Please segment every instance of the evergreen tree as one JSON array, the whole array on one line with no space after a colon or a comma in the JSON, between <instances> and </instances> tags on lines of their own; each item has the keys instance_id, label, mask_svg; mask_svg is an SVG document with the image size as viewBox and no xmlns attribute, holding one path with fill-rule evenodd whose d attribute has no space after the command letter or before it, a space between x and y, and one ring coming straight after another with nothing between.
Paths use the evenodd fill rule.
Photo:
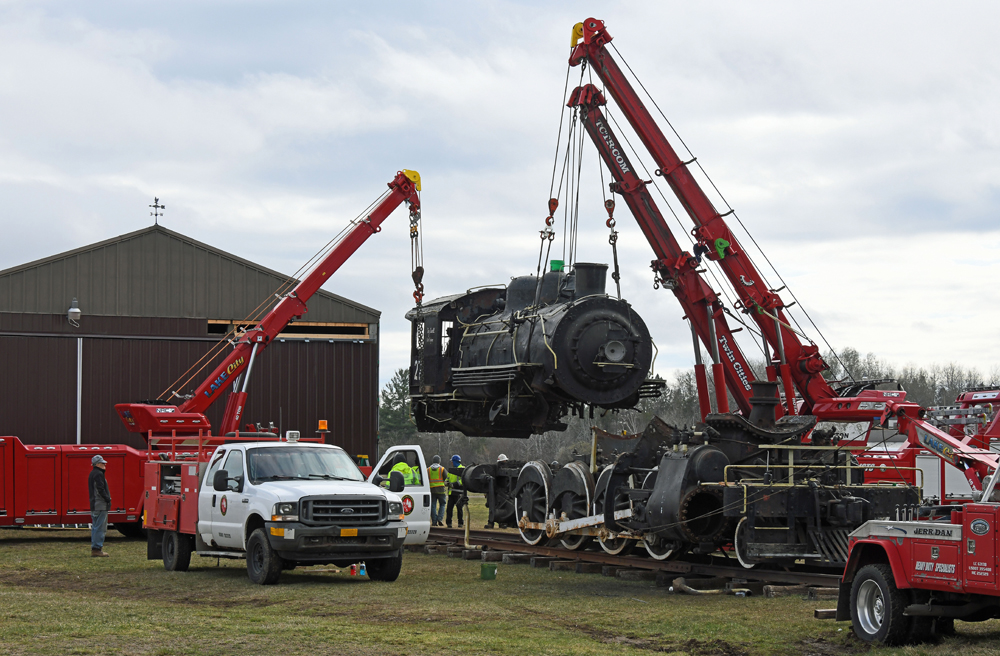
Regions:
<instances>
[{"instance_id":1,"label":"evergreen tree","mask_svg":"<svg viewBox=\"0 0 1000 656\"><path fill-rule=\"evenodd\" d=\"M410 410L408 397L409 389L409 373L407 369L399 368L394 374L380 394L379 417L379 441L380 451L392 445L412 442L416 434L416 428L410 417Z\"/></svg>"}]
</instances>

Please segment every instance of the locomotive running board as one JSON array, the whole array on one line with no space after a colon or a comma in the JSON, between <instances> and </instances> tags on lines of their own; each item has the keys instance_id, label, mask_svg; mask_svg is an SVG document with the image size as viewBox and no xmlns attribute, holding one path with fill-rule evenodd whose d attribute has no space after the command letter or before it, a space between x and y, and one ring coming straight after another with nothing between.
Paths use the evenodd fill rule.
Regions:
<instances>
[{"instance_id":1,"label":"locomotive running board","mask_svg":"<svg viewBox=\"0 0 1000 656\"><path fill-rule=\"evenodd\" d=\"M518 528L525 529L542 530L548 532L549 527L555 529L554 535L566 533L604 524L604 513L572 520L561 520L550 519L543 523L527 521L524 515L518 523ZM632 509L616 510L614 515L616 520L632 518Z\"/></svg>"}]
</instances>

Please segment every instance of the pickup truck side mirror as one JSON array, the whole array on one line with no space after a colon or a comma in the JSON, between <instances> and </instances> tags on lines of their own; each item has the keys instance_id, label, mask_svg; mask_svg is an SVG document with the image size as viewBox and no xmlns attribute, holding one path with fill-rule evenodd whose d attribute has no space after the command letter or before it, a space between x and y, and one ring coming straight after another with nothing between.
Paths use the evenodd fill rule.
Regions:
<instances>
[{"instance_id":1,"label":"pickup truck side mirror","mask_svg":"<svg viewBox=\"0 0 1000 656\"><path fill-rule=\"evenodd\" d=\"M228 491L228 483L229 479L227 470L219 470L215 472L213 479L213 488L215 491L224 492Z\"/></svg>"},{"instance_id":2,"label":"pickup truck side mirror","mask_svg":"<svg viewBox=\"0 0 1000 656\"><path fill-rule=\"evenodd\" d=\"M378 486L387 479L384 478L380 475L377 474L373 476L371 480L371 484Z\"/></svg>"},{"instance_id":3,"label":"pickup truck side mirror","mask_svg":"<svg viewBox=\"0 0 1000 656\"><path fill-rule=\"evenodd\" d=\"M402 472L398 471L391 471L389 475L389 491L395 493L402 492L405 485L405 478Z\"/></svg>"}]
</instances>

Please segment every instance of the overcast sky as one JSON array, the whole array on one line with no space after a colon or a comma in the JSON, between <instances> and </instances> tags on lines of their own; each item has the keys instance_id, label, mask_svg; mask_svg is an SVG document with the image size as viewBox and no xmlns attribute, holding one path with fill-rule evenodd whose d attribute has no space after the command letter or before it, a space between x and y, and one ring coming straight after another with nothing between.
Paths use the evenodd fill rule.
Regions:
<instances>
[{"instance_id":1,"label":"overcast sky","mask_svg":"<svg viewBox=\"0 0 1000 656\"><path fill-rule=\"evenodd\" d=\"M538 2L10 2L0 0L0 270L145 227L154 195L167 205L164 226L279 271L291 273L377 196L401 167L422 173L427 296L431 298L533 272L546 208L572 25L592 15L605 20L618 48L832 345L872 352L896 364L958 363L988 372L1000 362L996 284L1000 238L1000 6L994 3ZM406 215L400 209L324 288L382 311L381 380L408 363L408 325L402 316L412 303ZM672 294L652 290L651 251L621 202L618 213L624 295L647 321L658 347L657 371L666 372L693 364L690 334ZM579 261L610 262L596 152L589 144L583 164Z\"/></svg>"}]
</instances>

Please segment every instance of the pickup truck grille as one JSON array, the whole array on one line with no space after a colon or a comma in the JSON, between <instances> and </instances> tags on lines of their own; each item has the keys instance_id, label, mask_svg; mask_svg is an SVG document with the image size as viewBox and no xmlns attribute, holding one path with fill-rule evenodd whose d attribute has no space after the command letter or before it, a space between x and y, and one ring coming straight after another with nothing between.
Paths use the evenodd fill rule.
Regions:
<instances>
[{"instance_id":1,"label":"pickup truck grille","mask_svg":"<svg viewBox=\"0 0 1000 656\"><path fill-rule=\"evenodd\" d=\"M387 503L379 498L361 497L308 497L302 500L300 512L300 521L306 524L315 525L333 525L350 527L380 525L387 520Z\"/></svg>"}]
</instances>

